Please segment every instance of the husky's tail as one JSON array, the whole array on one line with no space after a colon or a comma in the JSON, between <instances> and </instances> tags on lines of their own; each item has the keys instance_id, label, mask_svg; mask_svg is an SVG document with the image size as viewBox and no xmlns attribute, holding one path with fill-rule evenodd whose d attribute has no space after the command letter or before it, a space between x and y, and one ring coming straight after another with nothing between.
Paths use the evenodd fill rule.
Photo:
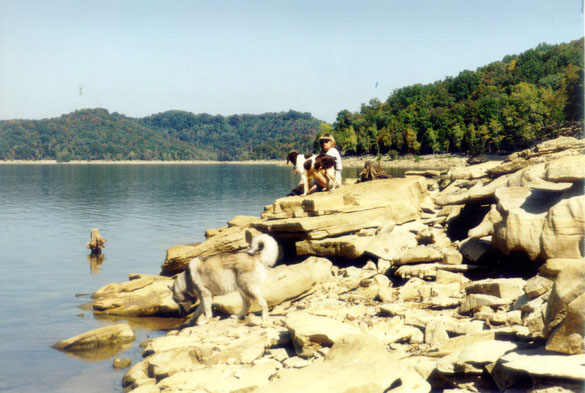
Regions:
<instances>
[{"instance_id":1,"label":"husky's tail","mask_svg":"<svg viewBox=\"0 0 585 393\"><path fill-rule=\"evenodd\" d=\"M279 257L279 247L277 242L270 236L266 234L261 234L254 237L251 242L250 247L247 252L252 255L258 255L261 261L264 265L268 267L272 267L277 261Z\"/></svg>"}]
</instances>

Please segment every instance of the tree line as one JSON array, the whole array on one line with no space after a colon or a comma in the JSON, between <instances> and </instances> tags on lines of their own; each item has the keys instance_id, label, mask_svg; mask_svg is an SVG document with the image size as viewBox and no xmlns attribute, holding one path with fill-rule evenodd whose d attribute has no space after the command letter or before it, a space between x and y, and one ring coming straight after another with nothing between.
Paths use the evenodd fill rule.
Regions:
<instances>
[{"instance_id":1,"label":"tree line","mask_svg":"<svg viewBox=\"0 0 585 393\"><path fill-rule=\"evenodd\" d=\"M227 117L178 111L169 111L142 118L132 118L100 108L79 110L56 118L37 120L12 120L0 122L0 160L56 160L65 162L72 160L216 160L225 161L255 159L283 159L291 149L311 149L312 143L321 122L308 114L293 111L258 115L236 115Z\"/></svg>"},{"instance_id":2,"label":"tree line","mask_svg":"<svg viewBox=\"0 0 585 393\"><path fill-rule=\"evenodd\" d=\"M583 38L566 44L555 45L541 44L518 55L511 55L473 71L465 70L455 77L448 77L441 81L425 85L417 84L394 90L384 103L374 98L355 112L344 110L339 112L331 129L341 149L348 155L387 154L394 156L401 154L463 153L471 155L521 149L537 141L556 136L562 130L582 135L583 105Z\"/></svg>"},{"instance_id":3,"label":"tree line","mask_svg":"<svg viewBox=\"0 0 585 393\"><path fill-rule=\"evenodd\" d=\"M347 155L389 155L393 157L403 154L456 153L475 154L517 150L564 132L582 136L583 120L583 43L582 39L558 45L541 44L518 55L509 55L474 71L464 70L459 75L429 84L417 84L395 89L383 103L374 98L355 112L341 110L332 126L315 118L311 114L293 111L255 115L245 114L226 117L172 110L141 118L133 118L103 109L85 109L50 119L0 121L0 160L34 160L51 159L60 161L79 160L212 160L284 159L291 150L306 152L318 150L317 136L325 132L332 132L341 150Z\"/></svg>"}]
</instances>

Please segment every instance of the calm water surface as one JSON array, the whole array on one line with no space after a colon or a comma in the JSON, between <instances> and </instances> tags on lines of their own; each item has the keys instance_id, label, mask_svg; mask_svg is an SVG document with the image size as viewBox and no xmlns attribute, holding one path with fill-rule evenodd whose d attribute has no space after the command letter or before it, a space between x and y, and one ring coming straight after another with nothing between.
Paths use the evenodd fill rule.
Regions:
<instances>
[{"instance_id":1,"label":"calm water surface","mask_svg":"<svg viewBox=\"0 0 585 393\"><path fill-rule=\"evenodd\" d=\"M129 273L158 274L168 246L204 240L205 229L222 227L236 215L260 215L265 205L286 194L299 180L291 168L272 165L0 165L0 391L21 392L121 392L121 378L126 370L113 370L111 358L99 361L89 361L69 356L50 347L58 341L111 323L81 308L91 300L89 295L107 283L127 281ZM165 335L164 325L154 320L145 324L130 320L138 337L131 347L115 357L130 357L134 364L141 359L139 344L147 338ZM89 262L86 245L92 227L97 227L107 242L104 250L105 260L100 266ZM359 170L344 170L344 176L356 177Z\"/></svg>"}]
</instances>

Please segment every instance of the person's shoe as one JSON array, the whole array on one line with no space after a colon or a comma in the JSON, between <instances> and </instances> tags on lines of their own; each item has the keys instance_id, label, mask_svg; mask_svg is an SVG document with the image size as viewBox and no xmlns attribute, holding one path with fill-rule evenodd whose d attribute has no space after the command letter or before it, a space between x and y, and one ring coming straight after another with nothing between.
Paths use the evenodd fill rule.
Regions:
<instances>
[{"instance_id":1,"label":"person's shoe","mask_svg":"<svg viewBox=\"0 0 585 393\"><path fill-rule=\"evenodd\" d=\"M295 189L293 189L285 196L294 196L301 195L302 193Z\"/></svg>"}]
</instances>

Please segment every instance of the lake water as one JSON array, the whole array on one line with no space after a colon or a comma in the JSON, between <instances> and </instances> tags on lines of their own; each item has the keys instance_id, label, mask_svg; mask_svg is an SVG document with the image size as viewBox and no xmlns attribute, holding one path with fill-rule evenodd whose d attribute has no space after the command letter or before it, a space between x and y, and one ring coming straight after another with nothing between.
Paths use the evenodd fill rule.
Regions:
<instances>
[{"instance_id":1,"label":"lake water","mask_svg":"<svg viewBox=\"0 0 585 393\"><path fill-rule=\"evenodd\" d=\"M121 392L121 380L125 371L112 369L112 358L99 361L88 361L69 356L50 347L58 341L112 323L113 319L95 318L92 312L83 310L82 306L91 300L89 295L107 283L127 281L129 273L158 274L167 249L172 245L203 241L205 229L225 226L227 221L237 215L260 215L264 207L288 192L299 180L290 166L210 164L186 165L181 164L147 165L59 165L0 165L0 391L19 392ZM138 323L131 321L137 337L131 348L115 356L128 357L135 363L141 359L139 343L148 338L164 335L169 321L151 320ZM107 241L104 251L105 259L101 265L91 264L85 244L89 241L90 229L96 226ZM359 170L346 169L343 176L357 177Z\"/></svg>"}]
</instances>

